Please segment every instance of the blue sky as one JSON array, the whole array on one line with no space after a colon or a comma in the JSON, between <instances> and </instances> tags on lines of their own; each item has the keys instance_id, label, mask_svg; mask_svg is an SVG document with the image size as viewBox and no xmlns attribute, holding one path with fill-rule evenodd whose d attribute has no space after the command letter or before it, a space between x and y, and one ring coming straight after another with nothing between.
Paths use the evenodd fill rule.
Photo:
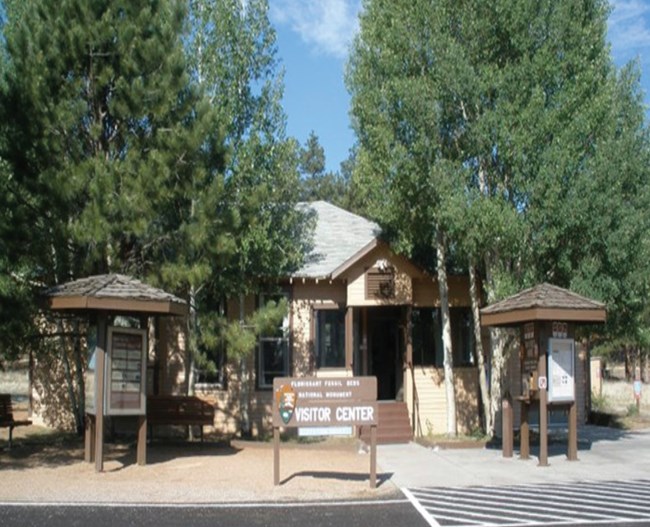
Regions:
<instances>
[{"instance_id":1,"label":"blue sky","mask_svg":"<svg viewBox=\"0 0 650 527\"><path fill-rule=\"evenodd\" d=\"M317 135L326 152L327 170L337 170L354 143L354 134L350 127L349 111L349 97L343 80L349 44L358 28L357 17L361 4L361 0L270 0L270 19L277 29L278 54L285 71L285 85L284 106L287 117L287 134L296 138L303 144L312 129ZM642 72L642 87L645 93L646 106L650 104L650 0L614 0L612 13L609 20L609 37L615 62L619 66L635 58L639 60Z\"/></svg>"}]
</instances>

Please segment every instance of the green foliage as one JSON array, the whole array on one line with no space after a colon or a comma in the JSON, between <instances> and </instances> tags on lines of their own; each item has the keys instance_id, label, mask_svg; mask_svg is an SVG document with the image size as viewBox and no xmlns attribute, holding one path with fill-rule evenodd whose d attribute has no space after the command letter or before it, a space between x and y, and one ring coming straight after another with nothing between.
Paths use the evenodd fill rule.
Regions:
<instances>
[{"instance_id":1,"label":"green foliage","mask_svg":"<svg viewBox=\"0 0 650 527\"><path fill-rule=\"evenodd\" d=\"M316 178L323 175L325 171L325 155L323 147L321 146L318 137L312 129L307 139L305 146L301 149L300 156L300 170L304 177L312 178Z\"/></svg>"},{"instance_id":2,"label":"green foliage","mask_svg":"<svg viewBox=\"0 0 650 527\"><path fill-rule=\"evenodd\" d=\"M349 179L342 173L325 171L325 153L316 134L312 131L300 153L301 191L300 200L308 202L319 200L324 200L347 209L350 207L350 199L348 184ZM349 160L342 163L342 172L353 162Z\"/></svg>"},{"instance_id":3,"label":"green foliage","mask_svg":"<svg viewBox=\"0 0 650 527\"><path fill-rule=\"evenodd\" d=\"M0 75L0 323L20 338L33 325L35 305L31 300L38 288L89 274L114 271L135 275L187 298L191 306L190 342L200 362L203 350L215 347L224 328L222 312L226 298L256 290L261 280L288 274L299 266L305 250L305 232L312 226L295 206L299 196L298 145L284 136L285 118L281 108L282 82L275 56L275 34L269 22L267 0L199 0L188 3L178 0L63 1L30 0L5 2L7 19L4 25ZM253 349L244 340L238 348Z\"/></svg>"},{"instance_id":4,"label":"green foliage","mask_svg":"<svg viewBox=\"0 0 650 527\"><path fill-rule=\"evenodd\" d=\"M269 278L288 273L300 264L304 249L305 232L309 225L295 207L298 197L298 150L295 141L285 138L284 131L286 119L281 107L282 75L277 71L275 33L268 19L268 5L266 0L253 0L244 4L238 0L195 0L190 3L190 29L186 36L186 48L192 79L208 97L223 131L227 153L217 196L206 205L205 222L200 223L197 230L204 233L206 224L216 231L206 250L206 254L201 260L214 266L206 286L223 297L236 295L249 290L263 277Z\"/></svg>"},{"instance_id":5,"label":"green foliage","mask_svg":"<svg viewBox=\"0 0 650 527\"><path fill-rule=\"evenodd\" d=\"M602 412L606 412L610 410L610 405L608 399L604 395L598 396L592 394L591 403L591 407L592 411Z\"/></svg>"},{"instance_id":6,"label":"green foliage","mask_svg":"<svg viewBox=\"0 0 650 527\"><path fill-rule=\"evenodd\" d=\"M352 112L360 146L352 184L361 199L358 207L385 225L401 249L431 260L432 231L442 227L450 241L450 263L472 260L481 267L490 298L497 299L540 281L548 281L608 303L609 310L608 334L636 334L647 296L648 256L648 136L635 64L615 72L606 40L607 2L535 1L415 1L397 5L385 0L366 1L359 34L351 57L347 80L352 96Z\"/></svg>"},{"instance_id":7,"label":"green foliage","mask_svg":"<svg viewBox=\"0 0 650 527\"><path fill-rule=\"evenodd\" d=\"M242 322L238 321L228 322L226 325L223 337L229 356L233 358L241 358L247 356L254 348L258 337L262 335L275 333L286 315L288 311L288 303L286 299L282 298L278 302L270 301L264 306L257 310Z\"/></svg>"}]
</instances>

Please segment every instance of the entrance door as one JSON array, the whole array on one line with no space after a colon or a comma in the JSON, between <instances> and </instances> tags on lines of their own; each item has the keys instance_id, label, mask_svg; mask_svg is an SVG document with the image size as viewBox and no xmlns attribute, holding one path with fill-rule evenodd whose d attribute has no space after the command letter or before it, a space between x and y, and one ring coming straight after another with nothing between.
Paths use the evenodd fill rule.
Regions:
<instances>
[{"instance_id":1,"label":"entrance door","mask_svg":"<svg viewBox=\"0 0 650 527\"><path fill-rule=\"evenodd\" d=\"M378 400L396 400L402 386L401 349L400 323L402 312L401 308L383 307L369 309L368 318L369 374L377 377Z\"/></svg>"}]
</instances>

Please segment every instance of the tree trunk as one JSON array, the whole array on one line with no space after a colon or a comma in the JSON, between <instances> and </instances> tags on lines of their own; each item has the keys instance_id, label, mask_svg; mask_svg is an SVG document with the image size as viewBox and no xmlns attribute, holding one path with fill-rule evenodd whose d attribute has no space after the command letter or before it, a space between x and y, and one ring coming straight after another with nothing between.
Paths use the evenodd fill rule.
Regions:
<instances>
[{"instance_id":1,"label":"tree trunk","mask_svg":"<svg viewBox=\"0 0 650 527\"><path fill-rule=\"evenodd\" d=\"M83 420L80 420L79 414L79 410L70 363L67 352L67 347L64 335L65 331L62 322L59 318L57 321L57 330L60 334L61 358L64 369L64 373L67 391L70 402L71 408L75 421L75 426L78 433L83 430Z\"/></svg>"},{"instance_id":2,"label":"tree trunk","mask_svg":"<svg viewBox=\"0 0 650 527\"><path fill-rule=\"evenodd\" d=\"M197 315L196 310L196 292L195 287L191 284L189 294L189 314L187 328L188 361L187 372L187 395L194 395L195 391L196 376L195 353L193 342L193 335L195 335L196 329L196 319Z\"/></svg>"},{"instance_id":3,"label":"tree trunk","mask_svg":"<svg viewBox=\"0 0 650 527\"><path fill-rule=\"evenodd\" d=\"M626 345L624 346L625 368L625 380L630 383L633 379L633 369L631 353L630 346Z\"/></svg>"},{"instance_id":4,"label":"tree trunk","mask_svg":"<svg viewBox=\"0 0 650 527\"><path fill-rule=\"evenodd\" d=\"M81 344L79 319L75 318L73 323L74 343L74 350L75 368L77 387L77 407L78 419L77 424L81 423L81 428L76 429L79 435L83 434L85 422L85 385L84 372L83 349Z\"/></svg>"},{"instance_id":5,"label":"tree trunk","mask_svg":"<svg viewBox=\"0 0 650 527\"><path fill-rule=\"evenodd\" d=\"M241 377L240 382L240 426L242 437L249 437L251 434L251 426L249 412L250 396L248 367L247 369L246 358L242 358L240 361L240 373ZM245 308L244 304L245 298L243 294L240 294L239 302L240 312L240 324L245 325Z\"/></svg>"},{"instance_id":6,"label":"tree trunk","mask_svg":"<svg viewBox=\"0 0 650 527\"><path fill-rule=\"evenodd\" d=\"M503 328L492 327L490 330L490 375L489 390L490 392L489 417L485 420L490 422L490 427L486 428L486 434L492 436L494 435L496 423L496 415L501 410L502 388L506 359L506 351L507 337L506 332ZM496 301L496 288L492 258L488 255L486 258L486 286L488 305Z\"/></svg>"},{"instance_id":7,"label":"tree trunk","mask_svg":"<svg viewBox=\"0 0 650 527\"><path fill-rule=\"evenodd\" d=\"M442 330L444 357L443 363L445 388L447 408L447 435L453 437L457 435L456 405L453 369L453 353L451 335L448 295L448 286L446 270L446 255L444 234L438 229L436 236L437 270L437 275L439 287L440 301L442 320Z\"/></svg>"},{"instance_id":8,"label":"tree trunk","mask_svg":"<svg viewBox=\"0 0 650 527\"><path fill-rule=\"evenodd\" d=\"M475 341L475 349L476 359L479 375L479 386L482 409L483 421L483 430L487 433L493 430L493 416L490 410L490 396L488 388L487 376L484 353L481 336L480 314L479 311L480 301L478 291L478 280L476 272L476 268L473 261L469 261L470 293L473 321L473 326Z\"/></svg>"},{"instance_id":9,"label":"tree trunk","mask_svg":"<svg viewBox=\"0 0 650 527\"><path fill-rule=\"evenodd\" d=\"M502 396L502 386L505 369L506 359L506 349L507 339L505 330L500 328L491 328L490 333L491 349L490 388L490 409L491 429L486 431L487 435L493 436L495 432L496 420L497 412L501 410Z\"/></svg>"},{"instance_id":10,"label":"tree trunk","mask_svg":"<svg viewBox=\"0 0 650 527\"><path fill-rule=\"evenodd\" d=\"M195 356L194 341L193 337L196 333L196 319L197 315L196 310L196 288L191 284L189 294L189 314L187 328L187 336L186 340L188 348L187 395L191 396L195 395L196 371ZM189 440L194 440L193 426L188 426L188 434Z\"/></svg>"}]
</instances>

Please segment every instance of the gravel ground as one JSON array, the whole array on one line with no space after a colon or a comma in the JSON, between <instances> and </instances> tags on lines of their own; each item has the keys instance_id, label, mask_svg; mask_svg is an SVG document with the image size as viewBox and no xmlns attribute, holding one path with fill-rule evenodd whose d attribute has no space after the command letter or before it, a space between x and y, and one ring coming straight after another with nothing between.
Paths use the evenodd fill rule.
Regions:
<instances>
[{"instance_id":1,"label":"gravel ground","mask_svg":"<svg viewBox=\"0 0 650 527\"><path fill-rule=\"evenodd\" d=\"M95 473L94 465L83 462L83 445L78 441L49 445L42 438L38 441L23 440L19 437L12 450L0 449L0 501L65 502L192 503L379 499L397 496L399 491L378 467L378 489L369 489L369 454L359 452L357 442L352 440L331 440L314 444L282 443L280 454L280 486L273 486L273 452L271 443L234 441L228 446L211 443L155 443L148 446L148 465L139 467L135 462L135 445L106 445L104 473Z\"/></svg>"}]
</instances>

